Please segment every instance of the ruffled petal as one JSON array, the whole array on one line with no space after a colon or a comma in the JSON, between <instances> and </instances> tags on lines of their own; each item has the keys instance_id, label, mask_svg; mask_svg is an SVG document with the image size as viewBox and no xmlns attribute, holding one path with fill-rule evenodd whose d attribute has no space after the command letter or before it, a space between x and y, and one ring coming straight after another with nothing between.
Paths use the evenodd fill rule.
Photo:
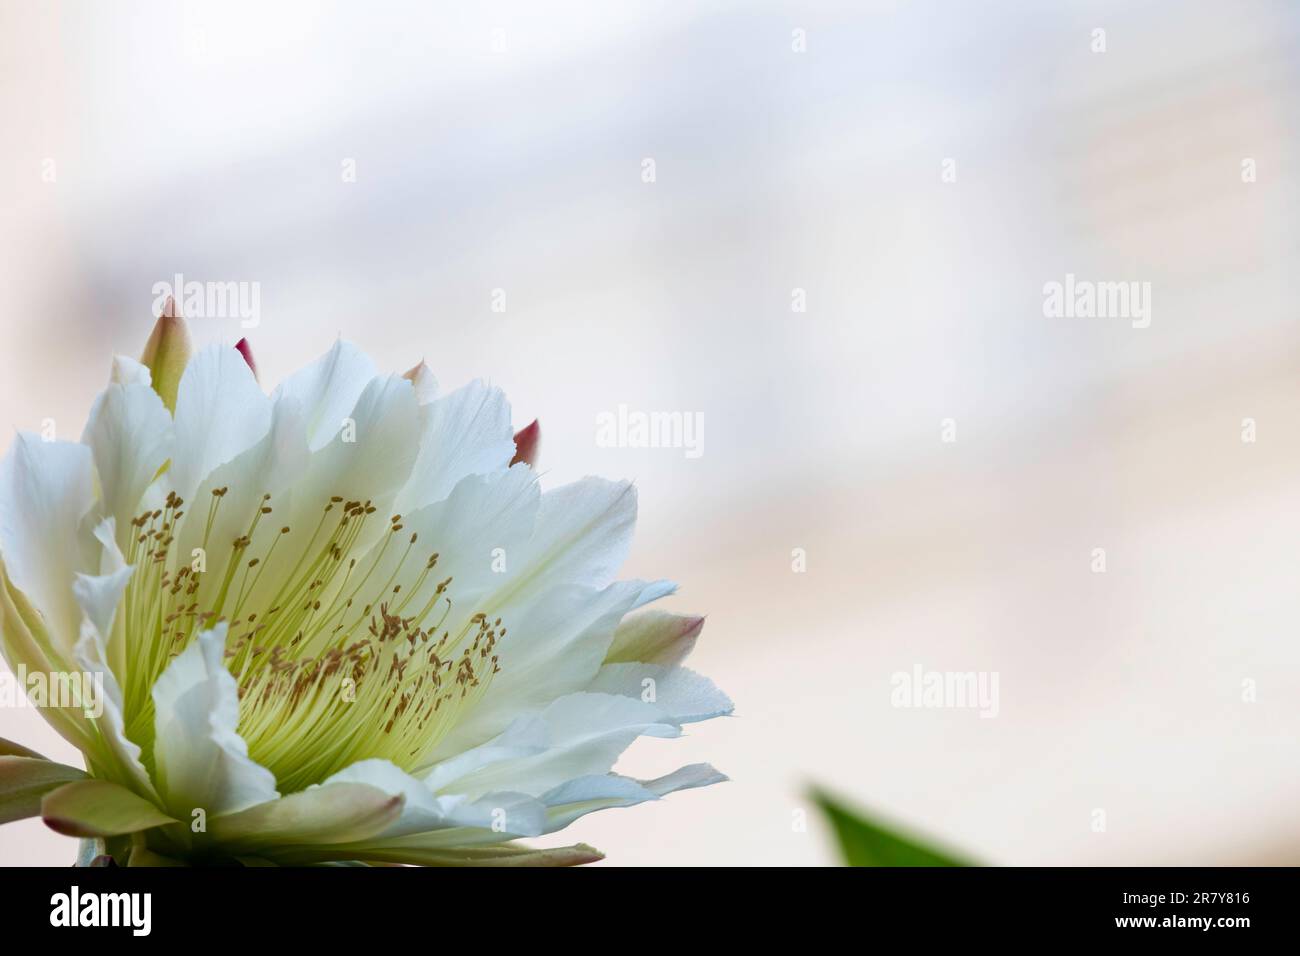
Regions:
<instances>
[{"instance_id":1,"label":"ruffled petal","mask_svg":"<svg viewBox=\"0 0 1300 956\"><path fill-rule=\"evenodd\" d=\"M96 528L95 536L102 549L99 575L77 574L73 589L83 614L80 637L74 651L75 660L82 671L96 676L99 682L99 699L93 702L98 712L92 725L101 747L95 752L99 771L111 774L152 799L157 795L141 759L141 748L128 738L125 731L124 700L117 674L125 675L126 662L122 659L125 643L121 627L116 626L117 610L135 568L126 564L114 537L114 521L110 516ZM110 660L116 653L118 660Z\"/></svg>"},{"instance_id":2,"label":"ruffled petal","mask_svg":"<svg viewBox=\"0 0 1300 956\"><path fill-rule=\"evenodd\" d=\"M187 818L194 808L204 808L209 816L236 812L278 797L273 774L249 758L247 744L236 732L239 710L236 682L224 665L226 626L224 622L198 636L181 654L174 658L155 683L152 693L155 710L154 756L157 784L167 806Z\"/></svg>"},{"instance_id":3,"label":"ruffled petal","mask_svg":"<svg viewBox=\"0 0 1300 956\"><path fill-rule=\"evenodd\" d=\"M102 550L98 564L99 574L76 573L73 585L74 595L83 613L104 641L112 634L116 612L134 569L126 563L116 540L114 518L108 517L97 525L93 534Z\"/></svg>"}]
</instances>

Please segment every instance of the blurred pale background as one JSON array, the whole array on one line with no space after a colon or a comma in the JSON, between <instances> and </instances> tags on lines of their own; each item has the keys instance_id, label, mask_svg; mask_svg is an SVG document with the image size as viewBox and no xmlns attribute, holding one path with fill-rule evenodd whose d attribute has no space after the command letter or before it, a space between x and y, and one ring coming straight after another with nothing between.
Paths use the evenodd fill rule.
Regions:
<instances>
[{"instance_id":1,"label":"blurred pale background","mask_svg":"<svg viewBox=\"0 0 1300 956\"><path fill-rule=\"evenodd\" d=\"M152 283L172 277L261 283L261 326L243 331L234 318L195 321L201 340L250 338L267 385L347 336L396 371L425 357L446 386L484 375L508 390L519 425L539 416L549 484L593 473L637 479L642 515L629 572L681 581L673 607L710 615L693 664L733 695L738 716L634 748L619 768L643 776L701 759L715 762L734 782L584 819L565 836L599 845L615 864L825 864L837 858L805 795L813 781L994 863L1300 863L1300 591L1300 316L1297 305L1300 12L1289 2L871 3L33 3L0 1L0 422L76 438L114 350L137 355L151 326ZM1000 714L891 708L889 675L914 667L1000 673ZM1152 283L1152 322L1044 317L1042 287L1065 277ZM704 451L598 448L594 417L618 407L704 413ZM72 844L33 821L0 828L0 863L70 863ZM31 710L0 710L0 732L64 760L76 757ZM1093 548L1106 549L1107 573L1091 572ZM792 572L793 548L806 549L807 572ZM793 289L806 290L807 312L792 311Z\"/></svg>"}]
</instances>

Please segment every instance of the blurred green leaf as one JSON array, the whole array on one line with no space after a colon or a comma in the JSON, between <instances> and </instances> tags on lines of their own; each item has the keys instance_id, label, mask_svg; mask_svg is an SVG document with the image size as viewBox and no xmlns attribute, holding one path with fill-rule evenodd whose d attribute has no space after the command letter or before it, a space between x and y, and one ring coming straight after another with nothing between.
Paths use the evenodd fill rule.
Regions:
<instances>
[{"instance_id":1,"label":"blurred green leaf","mask_svg":"<svg viewBox=\"0 0 1300 956\"><path fill-rule=\"evenodd\" d=\"M970 866L975 864L950 854L930 847L881 824L869 820L823 792L817 790L812 797L829 819L837 835L846 864L855 867L927 867Z\"/></svg>"}]
</instances>

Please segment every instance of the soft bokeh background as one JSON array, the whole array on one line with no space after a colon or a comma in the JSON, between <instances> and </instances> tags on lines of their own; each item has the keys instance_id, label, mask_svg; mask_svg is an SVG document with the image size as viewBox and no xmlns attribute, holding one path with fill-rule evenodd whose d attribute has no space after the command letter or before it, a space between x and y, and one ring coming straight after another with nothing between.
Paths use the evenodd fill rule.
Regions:
<instances>
[{"instance_id":1,"label":"soft bokeh background","mask_svg":"<svg viewBox=\"0 0 1300 956\"><path fill-rule=\"evenodd\" d=\"M584 819L565 835L606 849L610 864L825 864L837 857L805 794L813 781L994 863L1164 864L1300 862L1300 591L1300 325L1297 304L1300 11L1291 2L847 3L34 3L0 0L0 422L76 438L114 350L137 355L151 326L152 283L172 277L261 283L261 325L248 333L268 385L344 335L398 371L425 357L446 386L484 375L508 390L519 425L540 416L548 483L592 473L636 478L642 510L630 572L682 581L672 607L710 614L694 663L734 696L738 716L635 747L619 768L644 776L700 759L715 762L734 782ZM1000 714L891 708L889 675L914 667L999 672ZM1043 317L1042 285L1065 276L1153 284L1153 323ZM704 453L597 447L594 417L618 407L704 413ZM0 863L69 863L73 845L32 821L0 828ZM0 732L65 760L76 756L29 710L0 710ZM195 321L200 340L238 339L237 319ZM1106 549L1107 573L1091 572L1093 548ZM807 572L792 572L793 548L806 549ZM794 288L806 289L807 312L791 311ZM943 159L956 160L956 182L940 181ZM642 159L655 159L657 181L642 182ZM1257 442L1241 441L1244 418L1255 419ZM956 442L941 442L942 420L955 420Z\"/></svg>"}]
</instances>

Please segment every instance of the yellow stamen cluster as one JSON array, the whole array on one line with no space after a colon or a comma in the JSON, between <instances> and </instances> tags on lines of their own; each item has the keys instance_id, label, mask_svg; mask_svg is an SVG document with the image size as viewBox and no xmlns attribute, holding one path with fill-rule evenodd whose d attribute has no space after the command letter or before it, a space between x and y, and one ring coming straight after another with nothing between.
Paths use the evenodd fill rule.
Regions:
<instances>
[{"instance_id":1,"label":"yellow stamen cluster","mask_svg":"<svg viewBox=\"0 0 1300 956\"><path fill-rule=\"evenodd\" d=\"M253 759L274 772L282 793L301 789L358 760L381 756L408 770L419 770L464 709L475 701L499 666L495 648L507 630L481 613L455 619L449 592L453 578L432 579L440 555L416 553L418 534L404 535L401 515L393 515L380 543L367 549L363 530L377 510L371 502L332 497L322 505L320 521L307 543L300 545L288 526L258 536L259 525L272 514L271 495L261 496L243 533L230 542L225 557L212 563L181 563L187 556L172 553L186 502L171 493L162 507L133 519L127 558L136 568L125 597L126 682L124 687L128 736L142 744L149 760L153 715L150 687L172 659L202 631L227 621L226 663L237 683L240 700L239 730ZM206 555L228 487L212 489L202 534L202 553ZM402 550L391 572L380 571L390 548ZM255 542L270 539L264 554L251 554ZM279 549L271 579L262 581Z\"/></svg>"}]
</instances>

